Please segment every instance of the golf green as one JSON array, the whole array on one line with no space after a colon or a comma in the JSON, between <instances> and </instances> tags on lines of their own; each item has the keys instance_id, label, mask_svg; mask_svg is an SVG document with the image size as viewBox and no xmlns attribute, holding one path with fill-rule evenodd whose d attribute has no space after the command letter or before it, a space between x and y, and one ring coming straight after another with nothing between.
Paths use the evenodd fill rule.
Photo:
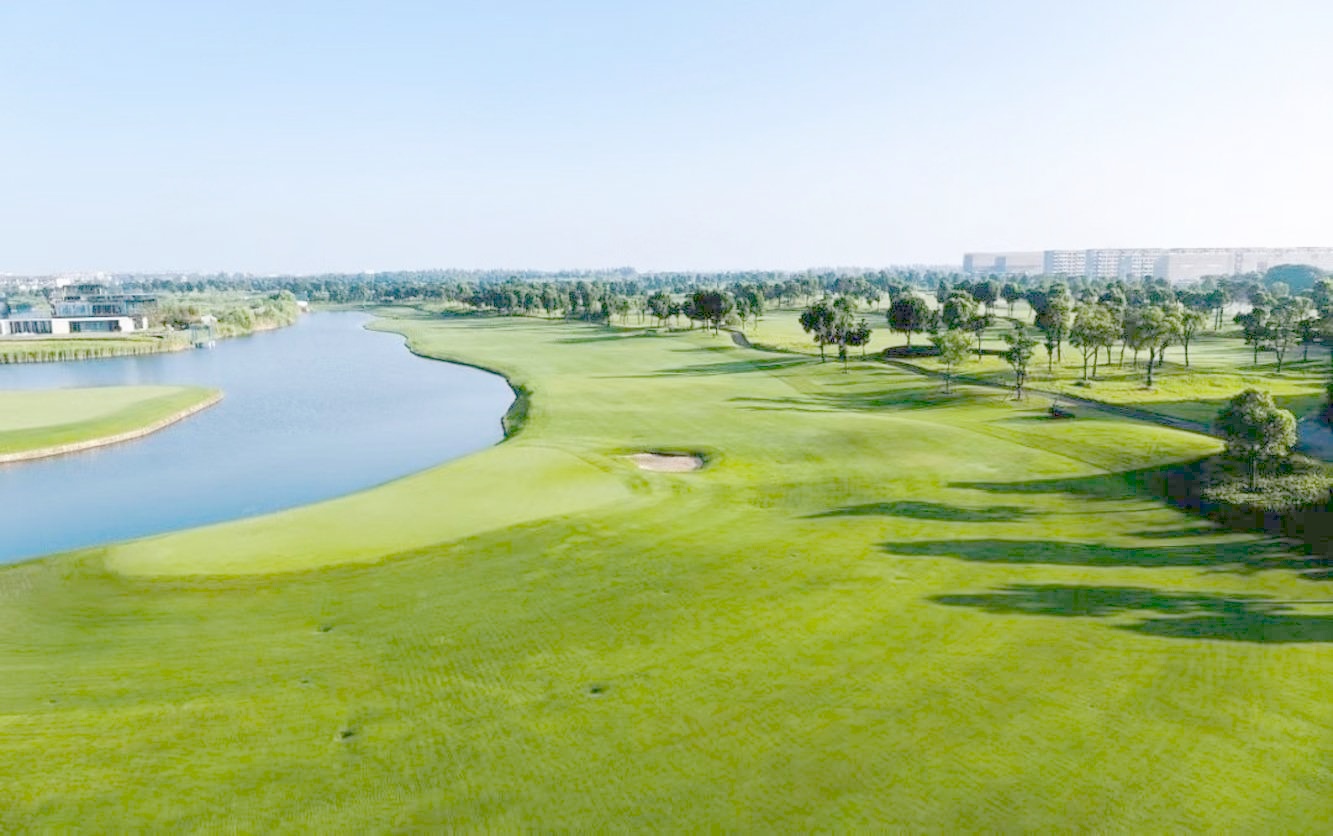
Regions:
<instances>
[{"instance_id":1,"label":"golf green","mask_svg":"<svg viewBox=\"0 0 1333 836\"><path fill-rule=\"evenodd\" d=\"M1139 471L1216 452L1216 440L1103 415L1051 422L1040 399L1016 405L1001 391L963 387L946 396L934 381L869 362L839 364L736 347L726 334L621 332L590 326L503 318L430 318L400 311L380 325L405 333L414 352L496 368L530 394L523 429L498 447L361 494L275 515L9 566L0 580L0 829L262 830L836 830L1315 831L1327 822L1333 746L1333 607L1301 558L1262 538L1218 530L1143 493ZM682 473L644 472L628 456L645 451L699 453L705 467Z\"/></svg>"},{"instance_id":2,"label":"golf green","mask_svg":"<svg viewBox=\"0 0 1333 836\"><path fill-rule=\"evenodd\" d=\"M83 447L141 433L205 405L218 397L218 392L204 388L180 386L115 386L31 391L0 391L0 456L9 457L29 456L69 446Z\"/></svg>"}]
</instances>

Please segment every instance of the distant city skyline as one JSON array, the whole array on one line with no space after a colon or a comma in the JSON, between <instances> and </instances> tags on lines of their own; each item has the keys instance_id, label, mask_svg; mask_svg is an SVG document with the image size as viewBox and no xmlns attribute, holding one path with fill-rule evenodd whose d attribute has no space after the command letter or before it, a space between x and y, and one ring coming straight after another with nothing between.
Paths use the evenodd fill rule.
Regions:
<instances>
[{"instance_id":1,"label":"distant city skyline","mask_svg":"<svg viewBox=\"0 0 1333 836\"><path fill-rule=\"evenodd\" d=\"M0 4L0 195L0 273L43 274L93 271L307 273L439 267L560 269L632 265L641 270L801 269L821 265L955 264L964 250L1036 249L1061 241L1162 248L1236 241L1268 246L1328 240L1333 110L1322 106L1333 70L1333 6L1314 0L1134 0L1113 4L946 0L930 4L865 0L763 4L690 0L669 4L499 2L484 4L255 2L204 5L145 0L75 2Z\"/></svg>"},{"instance_id":2,"label":"distant city skyline","mask_svg":"<svg viewBox=\"0 0 1333 836\"><path fill-rule=\"evenodd\" d=\"M1191 281L1210 276L1228 276L1263 272L1280 265L1304 265L1333 271L1333 247L1301 247L1106 248L984 252L970 252L963 255L963 273L974 275L1060 275L1096 278L1135 278L1149 276L1176 282Z\"/></svg>"}]
</instances>

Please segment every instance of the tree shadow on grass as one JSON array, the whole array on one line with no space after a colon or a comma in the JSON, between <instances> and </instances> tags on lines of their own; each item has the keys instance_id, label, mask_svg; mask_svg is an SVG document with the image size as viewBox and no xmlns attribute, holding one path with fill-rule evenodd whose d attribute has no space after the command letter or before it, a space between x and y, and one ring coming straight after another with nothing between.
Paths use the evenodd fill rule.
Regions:
<instances>
[{"instance_id":1,"label":"tree shadow on grass","mask_svg":"<svg viewBox=\"0 0 1333 836\"><path fill-rule=\"evenodd\" d=\"M554 342L562 344L581 344L624 341L647 338L655 338L660 335L655 331L627 331L625 332L612 332L593 335L561 338Z\"/></svg>"},{"instance_id":2,"label":"tree shadow on grass","mask_svg":"<svg viewBox=\"0 0 1333 836\"><path fill-rule=\"evenodd\" d=\"M993 506L982 508L966 508L939 503L901 501L872 503L840 507L806 517L809 518L851 517L864 516L889 516L934 521L959 522L1012 522L1031 516L1031 511L1013 506Z\"/></svg>"},{"instance_id":3,"label":"tree shadow on grass","mask_svg":"<svg viewBox=\"0 0 1333 836\"><path fill-rule=\"evenodd\" d=\"M951 482L948 487L984 491L990 493L1027 494L1068 494L1089 499L1118 500L1144 496L1160 499L1152 490L1152 481L1161 470L1155 468L1102 474L1094 476L1015 482Z\"/></svg>"},{"instance_id":4,"label":"tree shadow on grass","mask_svg":"<svg viewBox=\"0 0 1333 836\"><path fill-rule=\"evenodd\" d=\"M646 377L651 378L693 376L718 376L722 375L777 371L808 364L810 360L802 358L787 358L758 358L691 365L640 375L632 375L628 377Z\"/></svg>"},{"instance_id":5,"label":"tree shadow on grass","mask_svg":"<svg viewBox=\"0 0 1333 836\"><path fill-rule=\"evenodd\" d=\"M1333 615L1296 611L1295 604L1328 602L1287 602L1259 596L1165 591L1139 587L1018 584L983 594L934 596L931 600L942 605L978 608L992 614L1103 618L1129 614L1144 615L1137 623L1116 625L1121 629L1164 638L1187 638L1262 643L1333 643Z\"/></svg>"},{"instance_id":6,"label":"tree shadow on grass","mask_svg":"<svg viewBox=\"0 0 1333 836\"><path fill-rule=\"evenodd\" d=\"M937 388L914 385L871 392L819 394L802 397L762 398L737 397L730 400L746 409L756 411L786 411L790 410L823 411L885 412L961 406L982 402L992 403L997 399L995 393L972 391L955 391L947 395Z\"/></svg>"},{"instance_id":7,"label":"tree shadow on grass","mask_svg":"<svg viewBox=\"0 0 1333 836\"><path fill-rule=\"evenodd\" d=\"M879 545L888 554L911 557L945 557L981 563L1103 567L1163 568L1170 567L1209 567L1229 571L1252 572L1268 569L1306 569L1311 563L1311 558L1293 553L1285 542L1274 540L1228 541L1172 546L1122 547L1102 544L1038 540L977 539L910 542L886 542Z\"/></svg>"}]
</instances>

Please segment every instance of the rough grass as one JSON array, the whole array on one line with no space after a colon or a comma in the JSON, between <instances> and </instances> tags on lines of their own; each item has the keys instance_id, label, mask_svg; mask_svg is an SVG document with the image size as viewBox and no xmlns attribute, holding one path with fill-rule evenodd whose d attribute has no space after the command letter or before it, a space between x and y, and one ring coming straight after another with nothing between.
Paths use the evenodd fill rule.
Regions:
<instances>
[{"instance_id":1,"label":"rough grass","mask_svg":"<svg viewBox=\"0 0 1333 836\"><path fill-rule=\"evenodd\" d=\"M0 454L26 452L103 438L141 429L199 404L216 394L214 390L197 387L169 386L117 386L34 391L0 391Z\"/></svg>"},{"instance_id":2,"label":"rough grass","mask_svg":"<svg viewBox=\"0 0 1333 836\"><path fill-rule=\"evenodd\" d=\"M0 339L0 364L72 360L148 354L179 350L189 346L188 339L181 334L139 333L112 337L105 336L39 337L23 336Z\"/></svg>"},{"instance_id":3,"label":"rough grass","mask_svg":"<svg viewBox=\"0 0 1333 836\"><path fill-rule=\"evenodd\" d=\"M1216 452L1213 439L1107 417L1048 422L1040 400L1018 407L981 388L941 397L937 383L870 363L839 367L732 347L726 336L613 334L593 327L498 319L425 319L396 321L418 352L462 358L506 371L533 393L525 429L497 448L355 497L267 518L13 566L0 579L0 829L183 829L244 831L849 829L1122 831L1307 829L1325 818L1331 773L1333 626L1326 586L1300 575L1304 560L1261 538L1221 531L1140 493L1136 470ZM619 455L631 449L701 450L710 466L695 474L645 474Z\"/></svg>"}]
</instances>

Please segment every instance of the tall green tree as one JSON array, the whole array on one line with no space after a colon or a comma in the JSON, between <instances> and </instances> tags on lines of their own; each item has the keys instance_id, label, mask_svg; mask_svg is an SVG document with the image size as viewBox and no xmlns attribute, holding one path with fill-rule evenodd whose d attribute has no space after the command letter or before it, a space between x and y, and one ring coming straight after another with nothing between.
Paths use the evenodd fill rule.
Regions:
<instances>
[{"instance_id":1,"label":"tall green tree","mask_svg":"<svg viewBox=\"0 0 1333 836\"><path fill-rule=\"evenodd\" d=\"M646 306L648 310L658 321L659 327L663 326L672 313L672 299L669 293L662 291L656 291L647 298Z\"/></svg>"},{"instance_id":2,"label":"tall green tree","mask_svg":"<svg viewBox=\"0 0 1333 836\"><path fill-rule=\"evenodd\" d=\"M711 325L715 334L719 332L720 328L725 322L727 317L734 309L734 301L729 293L723 291L710 289L695 290L691 297L694 304L694 310L705 324Z\"/></svg>"},{"instance_id":3,"label":"tall green tree","mask_svg":"<svg viewBox=\"0 0 1333 836\"><path fill-rule=\"evenodd\" d=\"M970 339L966 333L960 330L945 330L939 333L931 335L930 339L939 351L940 360L945 368L945 392L950 394L951 390L952 379L955 369L970 359Z\"/></svg>"},{"instance_id":4,"label":"tall green tree","mask_svg":"<svg viewBox=\"0 0 1333 836\"><path fill-rule=\"evenodd\" d=\"M1029 334L1023 325L1016 323L1014 328L1002 335L1008 347L1003 356L1014 372L1015 378L1015 400L1021 399L1024 395L1024 388L1028 374L1028 368L1037 344L1036 340Z\"/></svg>"},{"instance_id":5,"label":"tall green tree","mask_svg":"<svg viewBox=\"0 0 1333 836\"><path fill-rule=\"evenodd\" d=\"M907 344L910 348L912 334L931 330L935 320L935 315L926 302L915 294L908 294L894 300L886 316L891 331L907 334Z\"/></svg>"},{"instance_id":6,"label":"tall green tree","mask_svg":"<svg viewBox=\"0 0 1333 836\"><path fill-rule=\"evenodd\" d=\"M1269 393L1253 389L1248 389L1230 400L1219 414L1216 428L1227 442L1227 454L1246 463L1249 469L1249 488L1256 491L1260 464L1282 459L1288 456L1297 439L1295 416L1290 411L1277 407Z\"/></svg>"},{"instance_id":7,"label":"tall green tree","mask_svg":"<svg viewBox=\"0 0 1333 836\"><path fill-rule=\"evenodd\" d=\"M940 311L940 319L945 328L951 330L966 329L968 324L978 313L978 303L970 294L960 291L954 291L944 302Z\"/></svg>"},{"instance_id":8,"label":"tall green tree","mask_svg":"<svg viewBox=\"0 0 1333 836\"><path fill-rule=\"evenodd\" d=\"M1119 336L1119 326L1111 309L1102 303L1083 303L1078 309L1070 329L1070 343L1081 350L1083 361L1083 380L1089 380L1089 361L1091 360L1092 378L1096 379L1098 357L1101 350L1112 345Z\"/></svg>"},{"instance_id":9,"label":"tall green tree","mask_svg":"<svg viewBox=\"0 0 1333 836\"><path fill-rule=\"evenodd\" d=\"M826 346L835 342L835 324L838 317L838 313L830 302L823 300L810 304L802 313L799 319L801 326L806 333L810 334L813 340L819 346L821 362L826 362Z\"/></svg>"}]
</instances>

